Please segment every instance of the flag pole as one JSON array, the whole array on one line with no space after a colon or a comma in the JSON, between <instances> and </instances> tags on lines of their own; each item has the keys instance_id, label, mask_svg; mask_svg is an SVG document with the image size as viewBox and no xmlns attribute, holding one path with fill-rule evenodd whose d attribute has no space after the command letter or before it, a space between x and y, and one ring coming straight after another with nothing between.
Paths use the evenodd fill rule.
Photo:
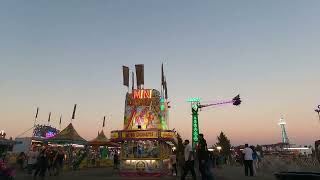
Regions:
<instances>
[{"instance_id":1,"label":"flag pole","mask_svg":"<svg viewBox=\"0 0 320 180\"><path fill-rule=\"evenodd\" d=\"M105 126L106 115L105 117L104 115L103 120L102 130L104 130Z\"/></svg>"},{"instance_id":2,"label":"flag pole","mask_svg":"<svg viewBox=\"0 0 320 180\"><path fill-rule=\"evenodd\" d=\"M76 119L75 118L75 115L77 104L75 104L74 107L72 115L71 122L72 124L72 120Z\"/></svg>"},{"instance_id":3,"label":"flag pole","mask_svg":"<svg viewBox=\"0 0 320 180\"><path fill-rule=\"evenodd\" d=\"M37 107L36 116L35 114L34 124L32 130L33 128L32 133L32 138L34 135L34 130L36 126L36 122L38 117L39 109L39 107Z\"/></svg>"},{"instance_id":4,"label":"flag pole","mask_svg":"<svg viewBox=\"0 0 320 180\"><path fill-rule=\"evenodd\" d=\"M134 90L134 77L135 79L134 71L131 71L132 85L132 94Z\"/></svg>"},{"instance_id":5,"label":"flag pole","mask_svg":"<svg viewBox=\"0 0 320 180\"><path fill-rule=\"evenodd\" d=\"M51 112L49 113L48 122L48 126L49 126L51 118Z\"/></svg>"},{"instance_id":6,"label":"flag pole","mask_svg":"<svg viewBox=\"0 0 320 180\"><path fill-rule=\"evenodd\" d=\"M61 113L59 124L59 129L61 132L61 123L62 119L62 115Z\"/></svg>"}]
</instances>

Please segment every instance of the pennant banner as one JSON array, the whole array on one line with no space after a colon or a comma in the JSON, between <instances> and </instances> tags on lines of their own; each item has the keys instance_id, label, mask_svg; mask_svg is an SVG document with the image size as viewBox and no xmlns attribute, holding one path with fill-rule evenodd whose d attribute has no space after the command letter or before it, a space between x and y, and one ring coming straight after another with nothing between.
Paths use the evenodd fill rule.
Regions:
<instances>
[{"instance_id":1,"label":"pennant banner","mask_svg":"<svg viewBox=\"0 0 320 180\"><path fill-rule=\"evenodd\" d=\"M48 124L50 121L51 117L51 113L50 111L48 119Z\"/></svg>"},{"instance_id":2,"label":"pennant banner","mask_svg":"<svg viewBox=\"0 0 320 180\"><path fill-rule=\"evenodd\" d=\"M38 118L39 108L38 106L37 109L35 117L37 119Z\"/></svg>"},{"instance_id":3,"label":"pennant banner","mask_svg":"<svg viewBox=\"0 0 320 180\"><path fill-rule=\"evenodd\" d=\"M134 72L132 72L132 92L134 89Z\"/></svg>"},{"instance_id":4,"label":"pennant banner","mask_svg":"<svg viewBox=\"0 0 320 180\"><path fill-rule=\"evenodd\" d=\"M168 95L167 84L166 78L165 77L164 83L165 97L165 99L168 99Z\"/></svg>"},{"instance_id":5,"label":"pennant banner","mask_svg":"<svg viewBox=\"0 0 320 180\"><path fill-rule=\"evenodd\" d=\"M75 115L77 103L76 105L75 103L72 116L73 121L75 119Z\"/></svg>"},{"instance_id":6,"label":"pennant banner","mask_svg":"<svg viewBox=\"0 0 320 180\"><path fill-rule=\"evenodd\" d=\"M135 66L136 72L137 82L137 86L139 87L144 84L144 65L142 64L138 64L136 65Z\"/></svg>"},{"instance_id":7,"label":"pennant banner","mask_svg":"<svg viewBox=\"0 0 320 180\"><path fill-rule=\"evenodd\" d=\"M129 68L125 66L123 66L123 85L124 85L128 87L129 87Z\"/></svg>"},{"instance_id":8,"label":"pennant banner","mask_svg":"<svg viewBox=\"0 0 320 180\"><path fill-rule=\"evenodd\" d=\"M164 73L163 64L162 62L161 71L161 82L162 86L164 86L165 78L164 77Z\"/></svg>"}]
</instances>

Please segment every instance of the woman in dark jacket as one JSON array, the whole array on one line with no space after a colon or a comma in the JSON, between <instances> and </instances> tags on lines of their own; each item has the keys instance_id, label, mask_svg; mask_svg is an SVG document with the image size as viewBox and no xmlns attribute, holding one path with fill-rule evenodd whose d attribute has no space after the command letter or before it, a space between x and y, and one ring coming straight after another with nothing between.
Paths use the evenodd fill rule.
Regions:
<instances>
[{"instance_id":1,"label":"woman in dark jacket","mask_svg":"<svg viewBox=\"0 0 320 180\"><path fill-rule=\"evenodd\" d=\"M39 155L37 161L37 166L36 170L34 174L34 176L37 176L38 174L38 172L40 177L44 177L47 169L48 167L48 158L46 149L43 149Z\"/></svg>"}]
</instances>

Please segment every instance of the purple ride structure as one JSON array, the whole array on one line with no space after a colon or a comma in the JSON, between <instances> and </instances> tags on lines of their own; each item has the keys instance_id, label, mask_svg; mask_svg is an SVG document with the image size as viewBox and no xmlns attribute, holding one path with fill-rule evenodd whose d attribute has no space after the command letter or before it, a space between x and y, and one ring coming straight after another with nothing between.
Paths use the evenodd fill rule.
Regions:
<instances>
[{"instance_id":1,"label":"purple ride structure","mask_svg":"<svg viewBox=\"0 0 320 180\"><path fill-rule=\"evenodd\" d=\"M121 148L120 157L120 175L127 176L161 176L169 173L169 161L172 150L176 143L176 136L174 130L169 130L168 123L169 106L166 82L162 70L162 80L161 91L154 89L144 89L143 69L143 65L136 65L137 83L137 88L134 88L134 84L132 81L132 89L129 93L129 68L123 66L124 85L128 87L128 91L126 95L124 117L124 125L122 130L116 130L111 132L111 141L118 143L120 143Z\"/></svg>"}]
</instances>

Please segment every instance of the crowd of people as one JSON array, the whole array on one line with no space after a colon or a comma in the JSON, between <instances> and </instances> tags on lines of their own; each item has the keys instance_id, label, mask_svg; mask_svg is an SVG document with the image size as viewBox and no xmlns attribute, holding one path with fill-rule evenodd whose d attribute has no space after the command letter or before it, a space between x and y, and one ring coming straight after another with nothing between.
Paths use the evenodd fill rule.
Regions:
<instances>
[{"instance_id":1,"label":"crowd of people","mask_svg":"<svg viewBox=\"0 0 320 180\"><path fill-rule=\"evenodd\" d=\"M211 156L208 150L206 141L203 134L199 134L198 139L198 143L195 148L196 148L196 151L194 151L192 146L189 140L185 140L183 144L184 145L183 158L176 157L175 159L173 158L169 158L171 159L172 169L172 174L174 175L178 174L177 169L177 167L178 162L180 167L181 173L181 180L184 180L190 171L193 180L197 180L195 166L197 163L201 178L203 180L213 180L214 178L212 170L212 161Z\"/></svg>"},{"instance_id":2,"label":"crowd of people","mask_svg":"<svg viewBox=\"0 0 320 180\"><path fill-rule=\"evenodd\" d=\"M248 144L245 144L245 147L242 152L243 156L245 171L245 176L248 176L250 171L250 176L256 176L257 174L257 169L259 166L259 162L261 158L260 152L256 150L254 146L250 146L250 148Z\"/></svg>"},{"instance_id":3,"label":"crowd of people","mask_svg":"<svg viewBox=\"0 0 320 180\"><path fill-rule=\"evenodd\" d=\"M58 176L60 173L63 167L65 156L65 151L60 147L56 148L43 146L44 147L38 147L34 146L26 155L23 151L18 155L17 160L18 167L22 170L27 169L28 174L32 175L35 177L43 177L47 174L50 176Z\"/></svg>"},{"instance_id":4,"label":"crowd of people","mask_svg":"<svg viewBox=\"0 0 320 180\"><path fill-rule=\"evenodd\" d=\"M244 166L246 176L256 176L258 168L262 158L261 152L257 150L254 146L248 146L248 144L245 144L245 148L238 151L232 151L230 155L226 156L222 155L218 150L211 152L208 149L206 141L203 134L199 134L198 138L198 142L195 146L195 148L193 148L189 140L185 140L183 144L184 145L184 149L183 153L178 153L176 157L177 151L170 157L172 174L174 176L178 174L178 169L179 169L181 173L181 180L185 179L189 172L190 172L193 180L197 179L196 172L198 170L202 180L214 180L213 167L221 168L225 164L230 164L232 165L236 163L238 165ZM183 158L179 158L182 154ZM182 167L177 169L177 166Z\"/></svg>"},{"instance_id":5,"label":"crowd of people","mask_svg":"<svg viewBox=\"0 0 320 180\"><path fill-rule=\"evenodd\" d=\"M100 163L102 156L100 152L93 149L86 145L84 148L74 148L69 146L63 147L53 147L45 145L41 146L34 145L28 153L21 152L16 158L16 162L17 166L21 171L25 171L29 174L35 177L57 176L62 172L64 166L69 168L75 171L80 169L80 166L83 161L87 166L98 167ZM108 152L108 156L114 160L114 168L118 170L119 158L116 150Z\"/></svg>"}]
</instances>

